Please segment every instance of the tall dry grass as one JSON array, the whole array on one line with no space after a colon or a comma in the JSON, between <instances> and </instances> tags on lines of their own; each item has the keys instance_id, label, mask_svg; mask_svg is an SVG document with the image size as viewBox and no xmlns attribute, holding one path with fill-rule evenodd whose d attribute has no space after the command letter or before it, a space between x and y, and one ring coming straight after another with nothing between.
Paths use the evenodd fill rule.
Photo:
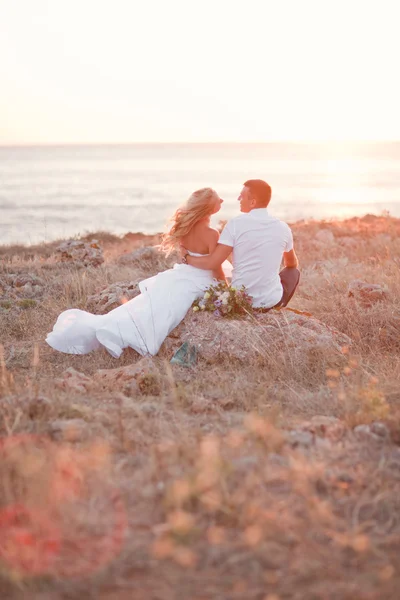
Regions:
<instances>
[{"instance_id":1,"label":"tall dry grass","mask_svg":"<svg viewBox=\"0 0 400 600\"><path fill-rule=\"evenodd\" d=\"M46 284L35 306L0 308L0 530L0 590L2 598L181 599L366 599L397 598L400 566L399 479L399 305L398 240L399 222L388 217L335 223L299 223L293 227L302 270L302 282L292 304L352 337L353 343L339 368L326 371L317 359L312 370L278 356L274 362L199 364L192 370L169 365L171 349L166 348L154 360L156 375L132 397L94 386L85 392L57 388L56 380L71 366L91 377L97 370L135 363L140 357L128 350L118 362L102 351L82 357L58 354L42 342L60 312L70 307L84 308L88 297L113 282L149 276L152 269L117 265L116 257L147 240L103 238L106 261L99 269L81 269L56 263L52 247L7 250L0 273L28 272L38 274ZM368 308L347 297L347 285L355 278L388 286L388 300ZM286 433L317 414L340 418L337 424L294 445ZM393 438L353 434L353 426L383 421ZM316 236L322 228L333 232L333 242L321 243ZM53 426L60 420L68 425L61 435Z\"/></svg>"}]
</instances>

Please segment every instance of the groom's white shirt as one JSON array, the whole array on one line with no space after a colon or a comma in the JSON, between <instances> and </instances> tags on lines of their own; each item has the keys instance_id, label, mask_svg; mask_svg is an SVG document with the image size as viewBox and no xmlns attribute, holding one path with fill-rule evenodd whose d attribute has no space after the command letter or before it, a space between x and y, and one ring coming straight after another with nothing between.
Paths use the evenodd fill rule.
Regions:
<instances>
[{"instance_id":1,"label":"groom's white shirt","mask_svg":"<svg viewBox=\"0 0 400 600\"><path fill-rule=\"evenodd\" d=\"M248 293L253 297L253 306L258 307L271 307L277 304L282 298L283 290L279 276L279 272L283 253L293 249L293 237L289 225L269 215L267 209L259 208L239 215L228 222L220 236L219 243L233 248L233 262L232 285L239 289L243 284L247 289Z\"/></svg>"}]
</instances>

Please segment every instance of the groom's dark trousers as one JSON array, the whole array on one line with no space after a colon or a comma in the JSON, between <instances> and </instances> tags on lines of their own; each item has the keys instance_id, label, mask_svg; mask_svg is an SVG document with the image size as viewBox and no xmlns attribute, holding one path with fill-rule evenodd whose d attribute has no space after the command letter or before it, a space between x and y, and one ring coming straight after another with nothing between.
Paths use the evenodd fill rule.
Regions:
<instances>
[{"instance_id":1,"label":"groom's dark trousers","mask_svg":"<svg viewBox=\"0 0 400 600\"><path fill-rule=\"evenodd\" d=\"M285 267L280 273L280 277L283 289L283 294L282 298L276 307L285 307L289 302L293 296L295 292L299 282L300 278L300 272L297 268L289 267Z\"/></svg>"},{"instance_id":2,"label":"groom's dark trousers","mask_svg":"<svg viewBox=\"0 0 400 600\"><path fill-rule=\"evenodd\" d=\"M284 307L288 304L295 292L300 279L300 271L296 268L290 267L286 267L279 273L283 289L283 294L281 299L273 308ZM257 312L268 312L272 308L255 308L254 310Z\"/></svg>"}]
</instances>

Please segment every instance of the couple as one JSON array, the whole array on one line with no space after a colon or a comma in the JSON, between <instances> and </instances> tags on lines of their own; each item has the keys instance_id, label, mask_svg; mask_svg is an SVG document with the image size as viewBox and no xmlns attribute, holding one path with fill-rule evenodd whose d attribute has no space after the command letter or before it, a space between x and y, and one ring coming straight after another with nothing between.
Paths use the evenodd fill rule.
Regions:
<instances>
[{"instance_id":1,"label":"couple","mask_svg":"<svg viewBox=\"0 0 400 600\"><path fill-rule=\"evenodd\" d=\"M226 259L233 250L232 285L238 288L244 285L252 298L255 309L264 312L276 306L286 306L294 293L300 277L291 230L287 224L269 215L267 209L271 196L271 187L261 179L246 181L239 197L241 214L227 223L221 235L210 227L210 217L219 211L223 201L213 189L205 188L194 192L183 206L175 212L170 229L163 237L162 248L168 252L180 246L183 263L139 283L140 295L104 315L96 315L77 309L69 309L59 316L53 330L46 338L47 343L56 350L72 354L85 354L102 346L116 359L121 355L124 348L131 347L142 355L156 355L167 336L183 319L194 301L203 295L207 287L216 279L225 280L225 274L230 274L231 265ZM284 269L278 273L283 255Z\"/></svg>"}]
</instances>

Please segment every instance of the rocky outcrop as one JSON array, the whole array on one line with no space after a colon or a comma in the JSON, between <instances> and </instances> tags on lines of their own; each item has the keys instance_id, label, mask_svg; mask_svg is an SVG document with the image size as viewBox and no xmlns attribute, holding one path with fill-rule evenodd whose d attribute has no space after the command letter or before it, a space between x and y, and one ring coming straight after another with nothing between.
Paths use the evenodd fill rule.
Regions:
<instances>
[{"instance_id":1,"label":"rocky outcrop","mask_svg":"<svg viewBox=\"0 0 400 600\"><path fill-rule=\"evenodd\" d=\"M385 300L387 297L388 293L386 288L378 284L372 284L364 282L361 280L354 280L349 284L348 291L348 297L354 298L364 306L369 307L378 302Z\"/></svg>"},{"instance_id":2,"label":"rocky outcrop","mask_svg":"<svg viewBox=\"0 0 400 600\"><path fill-rule=\"evenodd\" d=\"M130 300L139 294L140 292L137 281L120 281L112 284L100 292L89 297L85 308L90 312L96 314L105 314L124 303Z\"/></svg>"},{"instance_id":3,"label":"rocky outcrop","mask_svg":"<svg viewBox=\"0 0 400 600\"><path fill-rule=\"evenodd\" d=\"M71 367L65 370L59 379L55 379L55 384L57 388L65 391L72 391L80 393L85 393L91 388L92 384L92 379L89 377Z\"/></svg>"},{"instance_id":4,"label":"rocky outcrop","mask_svg":"<svg viewBox=\"0 0 400 600\"><path fill-rule=\"evenodd\" d=\"M77 266L91 266L96 267L100 265L104 262L103 252L97 240L92 240L89 242L85 242L77 240L70 240L60 244L57 248L56 251L61 262L70 262Z\"/></svg>"},{"instance_id":5,"label":"rocky outcrop","mask_svg":"<svg viewBox=\"0 0 400 600\"><path fill-rule=\"evenodd\" d=\"M37 300L43 297L45 287L45 283L43 279L32 273L21 272L21 273L2 274L0 278L0 310L19 309L34 308L37 304Z\"/></svg>"},{"instance_id":6,"label":"rocky outcrop","mask_svg":"<svg viewBox=\"0 0 400 600\"><path fill-rule=\"evenodd\" d=\"M103 389L121 392L128 396L134 396L141 393L149 395L158 395L161 390L159 372L152 358L146 357L134 364L114 369L106 369L98 370L94 376L94 382L100 385Z\"/></svg>"},{"instance_id":7,"label":"rocky outcrop","mask_svg":"<svg viewBox=\"0 0 400 600\"><path fill-rule=\"evenodd\" d=\"M145 246L137 249L129 253L124 254L118 257L117 262L118 265L130 266L144 270L151 274L173 267L173 264L180 261L180 256L178 253L174 252L167 256L158 246Z\"/></svg>"},{"instance_id":8,"label":"rocky outcrop","mask_svg":"<svg viewBox=\"0 0 400 600\"><path fill-rule=\"evenodd\" d=\"M310 433L314 436L320 437L336 441L340 440L344 436L346 429L344 423L339 419L333 416L315 415L311 419L300 424L297 430Z\"/></svg>"},{"instance_id":9,"label":"rocky outcrop","mask_svg":"<svg viewBox=\"0 0 400 600\"><path fill-rule=\"evenodd\" d=\"M212 362L224 359L235 359L245 364L254 359L268 362L286 359L309 367L318 360L327 365L341 365L345 359L341 347L352 345L349 337L326 325L314 318L290 309L284 309L243 319L231 320L216 317L209 313L190 312L174 334L179 333L180 340L196 346L200 357Z\"/></svg>"}]
</instances>

